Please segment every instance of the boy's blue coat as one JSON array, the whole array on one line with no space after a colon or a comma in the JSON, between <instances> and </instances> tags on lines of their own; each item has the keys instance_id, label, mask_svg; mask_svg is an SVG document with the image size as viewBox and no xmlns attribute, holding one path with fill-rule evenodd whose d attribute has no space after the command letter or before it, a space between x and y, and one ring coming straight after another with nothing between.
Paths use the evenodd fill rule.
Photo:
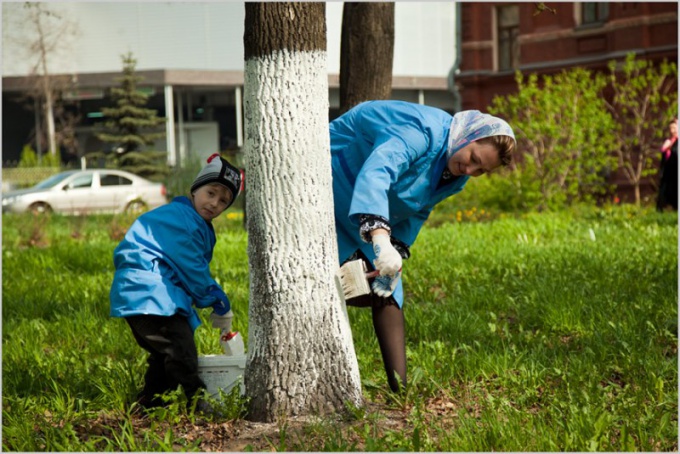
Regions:
<instances>
[{"instance_id":1,"label":"boy's blue coat","mask_svg":"<svg viewBox=\"0 0 680 454\"><path fill-rule=\"evenodd\" d=\"M452 116L440 109L399 101L369 101L359 105L330 123L330 132L336 229L338 238L340 264L359 249L372 261L376 258L371 245L362 241L359 234L359 214L378 215L388 219L392 228L392 236L409 245L413 244L424 222L438 202L462 190L469 176L456 177L452 183L436 189L448 160L446 156ZM393 295L400 307L404 304L401 279Z\"/></svg>"},{"instance_id":2,"label":"boy's blue coat","mask_svg":"<svg viewBox=\"0 0 680 454\"><path fill-rule=\"evenodd\" d=\"M230 307L228 297L211 276L209 266L216 241L213 227L196 212L188 197L175 197L170 203L143 214L136 220L114 252L114 263L116 270L110 292L111 316L118 317L146 314L169 316L179 313L187 318L193 329L200 325L200 320L192 304L200 308L209 307L220 301Z\"/></svg>"}]
</instances>

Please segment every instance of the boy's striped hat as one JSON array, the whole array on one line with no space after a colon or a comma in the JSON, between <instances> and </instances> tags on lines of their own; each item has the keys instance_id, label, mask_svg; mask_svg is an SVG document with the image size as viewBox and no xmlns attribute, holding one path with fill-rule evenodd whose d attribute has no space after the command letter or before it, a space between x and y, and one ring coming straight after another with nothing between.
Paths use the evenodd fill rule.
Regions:
<instances>
[{"instance_id":1,"label":"boy's striped hat","mask_svg":"<svg viewBox=\"0 0 680 454\"><path fill-rule=\"evenodd\" d=\"M218 183L223 185L229 189L232 193L232 203L237 197L241 190L243 180L241 171L219 155L219 153L215 153L207 158L207 163L198 174L193 183L190 190L191 193L203 186L210 183Z\"/></svg>"}]
</instances>

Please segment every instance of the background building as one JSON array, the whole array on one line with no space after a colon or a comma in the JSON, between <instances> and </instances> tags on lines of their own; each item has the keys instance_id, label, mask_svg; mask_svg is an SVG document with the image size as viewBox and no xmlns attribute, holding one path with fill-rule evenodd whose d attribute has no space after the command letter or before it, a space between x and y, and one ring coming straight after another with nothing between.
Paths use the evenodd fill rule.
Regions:
<instances>
[{"instance_id":1,"label":"background building","mask_svg":"<svg viewBox=\"0 0 680 454\"><path fill-rule=\"evenodd\" d=\"M461 17L460 65L455 77L457 90L462 94L462 109L487 109L494 96L512 93L517 89L514 77L516 69L523 73L552 74L571 67L579 66L598 71L607 71L607 63L611 60L624 58L631 51L641 57L658 62L664 59L677 62L678 40L678 2L546 2L546 9L537 14L536 3L478 2L463 2Z\"/></svg>"},{"instance_id":2,"label":"background building","mask_svg":"<svg viewBox=\"0 0 680 454\"><path fill-rule=\"evenodd\" d=\"M80 120L76 128L77 148L64 156L77 162L79 156L105 147L93 134L102 120L101 107L108 106L107 89L116 85L122 69L121 56L130 51L137 60L137 71L144 79L140 86L150 95L149 106L168 119L165 138L157 142L154 149L167 150L170 163L242 146L243 39L245 11L243 2L58 2L45 4L75 24L79 35L69 36L50 55L50 73L69 76L70 88L63 94ZM516 88L514 72L550 74L575 65L605 71L607 62L632 52L656 62L665 59L677 62L678 32L678 2L565 2L545 3L546 9L538 12L536 2L395 2L395 43L392 98L436 106L452 112L464 109L486 110L494 96L512 93ZM32 30L22 18L23 2L2 3L3 37L3 127L2 150L3 166L14 165L40 119L31 100L25 97L35 56L26 53L25 45L33 39ZM338 115L342 1L327 3L328 57L330 120Z\"/></svg>"},{"instance_id":3,"label":"background building","mask_svg":"<svg viewBox=\"0 0 680 454\"><path fill-rule=\"evenodd\" d=\"M607 63L612 60L622 60L631 52L642 58L658 63L665 59L678 64L678 2L581 2L569 3L555 2L545 3L546 8L538 14L536 3L478 2L463 2L461 7L460 22L459 68L455 73L455 89L461 96L463 109L487 110L495 96L516 92L515 71L540 75L553 74L565 69L578 66L608 73ZM619 169L609 177L609 182L617 186L617 193L625 200L633 200L632 186ZM643 181L641 189L644 196L655 193L654 176Z\"/></svg>"},{"instance_id":4,"label":"background building","mask_svg":"<svg viewBox=\"0 0 680 454\"><path fill-rule=\"evenodd\" d=\"M88 2L58 2L45 5L74 23L79 32L77 36L66 36L62 45L50 54L49 73L67 75L71 83L64 96L74 102L71 108L81 118L77 128L78 150L67 157L75 160L84 153L100 150L104 145L93 134L101 120L100 107L111 105L106 90L116 84L122 70L121 55L131 52L137 60L137 73L144 78L140 85L150 95L149 106L168 119L165 138L155 145L157 150L168 150L170 164L195 156L202 157L215 151L242 146L243 41L245 10L243 2ZM398 2L395 6L395 47L393 71L393 97L454 110L454 98L448 87L447 78L455 59L455 4L451 2ZM2 3L3 23L3 167L18 160L22 148L29 140L38 119L33 105L25 106L30 72L36 56L28 57L24 45L33 39L32 31L23 19L23 3ZM330 118L336 117L339 103L339 78L342 2L328 2L327 6L328 58Z\"/></svg>"}]
</instances>

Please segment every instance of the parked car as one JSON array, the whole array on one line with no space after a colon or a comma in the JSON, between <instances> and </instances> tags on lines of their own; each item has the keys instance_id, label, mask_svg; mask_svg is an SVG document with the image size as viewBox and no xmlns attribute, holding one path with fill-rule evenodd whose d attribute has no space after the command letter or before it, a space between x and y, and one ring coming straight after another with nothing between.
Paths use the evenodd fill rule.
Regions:
<instances>
[{"instance_id":1,"label":"parked car","mask_svg":"<svg viewBox=\"0 0 680 454\"><path fill-rule=\"evenodd\" d=\"M154 208L167 203L165 186L125 171L109 169L67 170L50 177L31 188L11 191L2 194L2 213L13 212L17 213L26 212L40 213L51 212L66 214L115 213L127 211L140 211Z\"/></svg>"}]
</instances>

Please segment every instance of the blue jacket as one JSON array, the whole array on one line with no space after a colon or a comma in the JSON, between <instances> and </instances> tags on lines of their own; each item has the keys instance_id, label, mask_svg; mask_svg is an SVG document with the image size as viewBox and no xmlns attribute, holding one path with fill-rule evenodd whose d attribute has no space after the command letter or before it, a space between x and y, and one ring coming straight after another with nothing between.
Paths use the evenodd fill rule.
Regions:
<instances>
[{"instance_id":1,"label":"blue jacket","mask_svg":"<svg viewBox=\"0 0 680 454\"><path fill-rule=\"evenodd\" d=\"M376 258L371 245L361 240L359 232L359 215L364 214L378 215L390 221L392 236L411 246L435 205L442 200L461 191L469 177L465 176L455 177L452 183L437 188L447 161L448 138L453 116L440 109L401 101L371 101L362 103L330 123L330 132L336 229L338 238L340 264L359 249L372 261ZM393 295L400 307L404 304L401 279Z\"/></svg>"},{"instance_id":2,"label":"blue jacket","mask_svg":"<svg viewBox=\"0 0 680 454\"><path fill-rule=\"evenodd\" d=\"M199 215L188 198L181 196L173 199L170 203L143 214L135 221L114 252L115 273L110 293L111 317L124 317L145 314L171 316L177 313L187 317L193 330L200 325L200 319L192 304L199 308L214 307L218 313L226 313L230 308L230 302L223 290L211 276L209 266L216 241L213 226Z\"/></svg>"}]
</instances>

